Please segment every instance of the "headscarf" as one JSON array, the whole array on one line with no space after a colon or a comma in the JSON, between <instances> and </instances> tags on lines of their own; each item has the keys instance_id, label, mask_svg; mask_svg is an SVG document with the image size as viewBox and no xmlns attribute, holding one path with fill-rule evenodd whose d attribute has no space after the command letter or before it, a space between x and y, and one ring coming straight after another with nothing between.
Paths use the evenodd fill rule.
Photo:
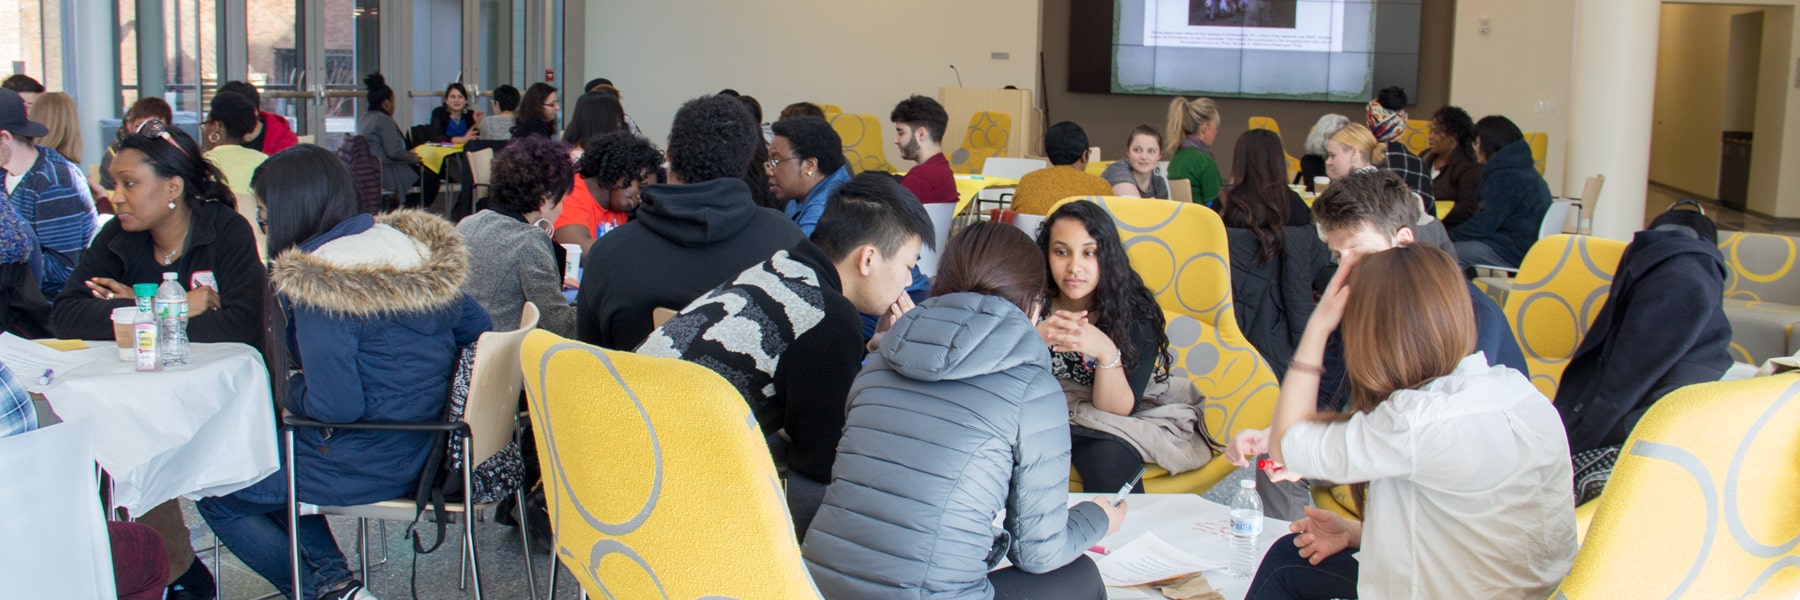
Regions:
<instances>
[{"instance_id":1,"label":"headscarf","mask_svg":"<svg viewBox=\"0 0 1800 600\"><path fill-rule=\"evenodd\" d=\"M1388 143L1393 142L1401 138L1407 131L1406 123L1408 115L1404 110L1391 111L1382 106L1378 101L1372 101L1367 105L1366 116L1366 124L1379 142Z\"/></svg>"}]
</instances>

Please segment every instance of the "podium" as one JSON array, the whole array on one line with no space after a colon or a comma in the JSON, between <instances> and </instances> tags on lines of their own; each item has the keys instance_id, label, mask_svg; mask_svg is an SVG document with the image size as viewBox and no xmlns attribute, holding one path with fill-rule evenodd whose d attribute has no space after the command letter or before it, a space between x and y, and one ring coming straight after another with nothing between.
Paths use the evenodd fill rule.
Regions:
<instances>
[{"instance_id":1,"label":"podium","mask_svg":"<svg viewBox=\"0 0 1800 600\"><path fill-rule=\"evenodd\" d=\"M1004 150L1000 155L1008 157L1024 157L1041 155L1041 139L1043 127L1043 112L1035 107L1033 90L1017 89L966 88L944 87L939 89L939 100L948 113L949 121L942 144L945 153L954 156L966 137L972 116L981 112L1005 113L1011 117L1010 130Z\"/></svg>"}]
</instances>

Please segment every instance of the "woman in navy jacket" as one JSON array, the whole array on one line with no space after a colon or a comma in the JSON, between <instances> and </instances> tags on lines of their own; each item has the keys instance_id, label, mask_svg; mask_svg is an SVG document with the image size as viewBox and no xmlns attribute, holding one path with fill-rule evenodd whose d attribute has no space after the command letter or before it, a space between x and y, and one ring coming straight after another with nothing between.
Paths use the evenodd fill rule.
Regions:
<instances>
[{"instance_id":1,"label":"woman in navy jacket","mask_svg":"<svg viewBox=\"0 0 1800 600\"><path fill-rule=\"evenodd\" d=\"M459 352L491 327L487 313L460 289L467 274L468 255L452 224L425 212L403 211L377 217L356 213L354 189L347 171L329 150L303 145L268 159L251 184L268 229L268 248L276 257L271 278L286 320L287 348L300 370L286 381L284 408L296 415L328 423L368 421L428 422L440 419ZM431 449L431 433L302 429L296 433L296 477L298 501L318 505L353 505L397 498L410 493ZM200 511L219 538L252 568L286 594L292 594L285 519L286 475L278 472L245 490L200 502ZM362 583L353 579L323 517L300 518L304 598L356 598Z\"/></svg>"}]
</instances>

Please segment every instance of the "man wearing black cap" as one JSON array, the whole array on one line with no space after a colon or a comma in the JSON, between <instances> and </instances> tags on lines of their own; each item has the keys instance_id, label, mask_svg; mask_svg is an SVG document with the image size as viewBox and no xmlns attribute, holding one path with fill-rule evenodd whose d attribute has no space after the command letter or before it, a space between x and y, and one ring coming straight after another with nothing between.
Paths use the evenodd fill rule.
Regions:
<instances>
[{"instance_id":1,"label":"man wearing black cap","mask_svg":"<svg viewBox=\"0 0 1800 600\"><path fill-rule=\"evenodd\" d=\"M96 229L95 208L86 182L78 178L79 168L54 150L34 144L34 139L49 133L45 126L28 119L24 101L17 92L0 88L0 145L8 155L4 162L5 172L0 174L0 198L7 200L18 215L32 226L41 255L39 277L40 288L46 297L53 298L60 292Z\"/></svg>"}]
</instances>

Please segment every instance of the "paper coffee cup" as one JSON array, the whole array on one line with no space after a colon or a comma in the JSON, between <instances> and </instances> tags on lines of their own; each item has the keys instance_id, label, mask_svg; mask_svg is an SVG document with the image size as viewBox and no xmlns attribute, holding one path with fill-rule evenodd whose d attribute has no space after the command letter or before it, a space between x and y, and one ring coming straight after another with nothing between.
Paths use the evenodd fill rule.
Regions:
<instances>
[{"instance_id":1,"label":"paper coffee cup","mask_svg":"<svg viewBox=\"0 0 1800 600\"><path fill-rule=\"evenodd\" d=\"M577 278L582 258L582 254L581 247L576 244L560 244L566 251L565 269L564 274L565 278Z\"/></svg>"},{"instance_id":2,"label":"paper coffee cup","mask_svg":"<svg viewBox=\"0 0 1800 600\"><path fill-rule=\"evenodd\" d=\"M133 330L133 322L135 318L137 309L135 306L127 306L113 309L111 316L117 351L118 360L130 362L135 360L135 338Z\"/></svg>"}]
</instances>

